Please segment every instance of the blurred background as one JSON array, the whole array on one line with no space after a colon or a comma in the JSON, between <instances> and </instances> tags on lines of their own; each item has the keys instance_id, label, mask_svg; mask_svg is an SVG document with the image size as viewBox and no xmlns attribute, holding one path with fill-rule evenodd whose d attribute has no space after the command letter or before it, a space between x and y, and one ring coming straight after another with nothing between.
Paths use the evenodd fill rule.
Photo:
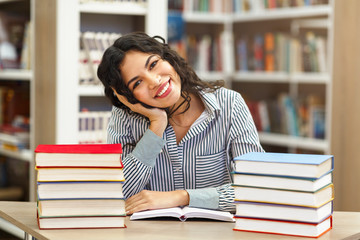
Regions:
<instances>
[{"instance_id":1,"label":"blurred background","mask_svg":"<svg viewBox=\"0 0 360 240\"><path fill-rule=\"evenodd\" d=\"M104 96L102 87L96 75L96 70L104 50L123 34L135 31L146 31L150 36L159 35L167 39L169 45L188 61L202 79L207 81L224 80L227 87L241 93L248 105L259 133L261 143L266 151L300 153L330 154L335 156L335 167L333 178L335 189L334 210L360 211L359 173L360 167L359 128L360 116L360 48L358 42L360 35L360 1L352 0L125 0L0 0L0 200L36 201L36 178L34 168L33 150L38 144L83 143L106 143L106 127L109 117L111 106Z\"/></svg>"}]
</instances>

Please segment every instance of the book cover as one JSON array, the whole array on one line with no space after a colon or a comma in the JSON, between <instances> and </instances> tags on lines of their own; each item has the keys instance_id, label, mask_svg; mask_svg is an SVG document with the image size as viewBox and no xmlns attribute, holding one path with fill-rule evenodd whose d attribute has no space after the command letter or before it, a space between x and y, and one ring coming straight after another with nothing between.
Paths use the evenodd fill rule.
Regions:
<instances>
[{"instance_id":1,"label":"book cover","mask_svg":"<svg viewBox=\"0 0 360 240\"><path fill-rule=\"evenodd\" d=\"M295 177L285 176L263 175L247 173L239 173L235 172L231 175L233 175L233 184L239 186L257 187L264 188L268 188L290 190L314 192L332 183L332 174L331 172L318 179L306 178Z\"/></svg>"},{"instance_id":2,"label":"book cover","mask_svg":"<svg viewBox=\"0 0 360 240\"><path fill-rule=\"evenodd\" d=\"M126 228L125 221L125 215L111 216L81 216L59 217L45 217L40 215L39 210L37 213L37 220L38 226L40 230L63 229L77 229L100 228Z\"/></svg>"},{"instance_id":3,"label":"book cover","mask_svg":"<svg viewBox=\"0 0 360 240\"><path fill-rule=\"evenodd\" d=\"M100 199L59 199L37 200L37 206L40 216L45 217L65 217L78 216L76 217L85 216L93 216L116 215L126 215L125 208L125 198L111 199Z\"/></svg>"},{"instance_id":4,"label":"book cover","mask_svg":"<svg viewBox=\"0 0 360 240\"><path fill-rule=\"evenodd\" d=\"M274 220L293 221L297 222L314 223L319 223L323 221L327 218L332 215L333 211L333 201L329 202L319 208L315 208L277 204L263 203L240 201L235 201L236 208L235 217L256 218L260 218Z\"/></svg>"},{"instance_id":5,"label":"book cover","mask_svg":"<svg viewBox=\"0 0 360 240\"><path fill-rule=\"evenodd\" d=\"M302 223L289 221L269 220L265 219L249 218L243 218L235 217L236 224L233 230L238 231L243 231L261 233L276 234L293 236L308 237L318 238L327 232L332 228L332 217L330 217L321 222L317 224L306 223Z\"/></svg>"},{"instance_id":6,"label":"book cover","mask_svg":"<svg viewBox=\"0 0 360 240\"><path fill-rule=\"evenodd\" d=\"M232 213L222 211L206 209L190 207L173 207L175 208L170 208L150 210L143 211L134 213L130 218L130 220L134 220L150 218L159 217L173 217L177 218L182 221L186 221L189 218L203 218L216 220L233 222L234 221Z\"/></svg>"},{"instance_id":7,"label":"book cover","mask_svg":"<svg viewBox=\"0 0 360 240\"><path fill-rule=\"evenodd\" d=\"M101 167L97 168L93 167L84 168L76 167L45 167L41 168L36 168L37 172L37 182L44 182L65 181L69 182L80 181L125 181L123 170L123 168L117 167L107 167L109 168Z\"/></svg>"},{"instance_id":8,"label":"book cover","mask_svg":"<svg viewBox=\"0 0 360 240\"><path fill-rule=\"evenodd\" d=\"M122 168L123 166L121 159L122 149L121 144L78 144L58 145L38 145L35 150L35 162L37 168L54 167L118 167Z\"/></svg>"},{"instance_id":9,"label":"book cover","mask_svg":"<svg viewBox=\"0 0 360 240\"><path fill-rule=\"evenodd\" d=\"M111 153L121 154L122 152L121 144L57 144L51 145L41 144L36 147L35 152L36 153L62 153L66 154L70 153L75 154L83 154L87 153L94 154L113 154Z\"/></svg>"},{"instance_id":10,"label":"book cover","mask_svg":"<svg viewBox=\"0 0 360 240\"><path fill-rule=\"evenodd\" d=\"M286 176L310 178L319 178L332 171L334 167L334 158L332 155L302 154L281 153L261 152L251 152L234 158L235 164L235 171L241 173L249 173L271 175Z\"/></svg>"},{"instance_id":11,"label":"book cover","mask_svg":"<svg viewBox=\"0 0 360 240\"><path fill-rule=\"evenodd\" d=\"M258 202L278 204L291 205L309 207L317 208L333 200L334 198L333 184L331 184L315 192L304 192L289 190L272 189L252 187L246 187L234 186L235 197L235 201L239 201Z\"/></svg>"},{"instance_id":12,"label":"book cover","mask_svg":"<svg viewBox=\"0 0 360 240\"><path fill-rule=\"evenodd\" d=\"M104 198L108 199L115 198L124 198L123 191L123 182L119 181L113 182L100 182L91 181L87 182L37 182L38 200L53 199L57 199L80 198Z\"/></svg>"}]
</instances>

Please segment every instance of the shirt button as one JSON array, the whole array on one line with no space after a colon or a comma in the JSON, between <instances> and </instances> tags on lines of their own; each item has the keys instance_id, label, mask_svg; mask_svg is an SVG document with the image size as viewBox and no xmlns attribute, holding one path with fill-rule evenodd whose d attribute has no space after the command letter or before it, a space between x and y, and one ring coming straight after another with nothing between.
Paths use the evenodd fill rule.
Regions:
<instances>
[{"instance_id":1,"label":"shirt button","mask_svg":"<svg viewBox=\"0 0 360 240\"><path fill-rule=\"evenodd\" d=\"M177 172L180 172L181 171L181 167L179 167L175 168L176 173Z\"/></svg>"}]
</instances>

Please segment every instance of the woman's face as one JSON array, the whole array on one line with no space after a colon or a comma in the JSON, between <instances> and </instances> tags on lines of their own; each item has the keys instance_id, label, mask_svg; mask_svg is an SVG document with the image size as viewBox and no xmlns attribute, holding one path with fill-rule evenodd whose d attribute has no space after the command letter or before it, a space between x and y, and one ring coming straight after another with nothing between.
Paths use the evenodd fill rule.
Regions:
<instances>
[{"instance_id":1,"label":"woman's face","mask_svg":"<svg viewBox=\"0 0 360 240\"><path fill-rule=\"evenodd\" d=\"M125 83L134 96L137 100L151 106L159 108L165 108L170 107L177 103L180 99L181 93L181 79L173 67L166 61L156 54L139 52L139 51L128 51L120 67L121 73Z\"/></svg>"}]
</instances>

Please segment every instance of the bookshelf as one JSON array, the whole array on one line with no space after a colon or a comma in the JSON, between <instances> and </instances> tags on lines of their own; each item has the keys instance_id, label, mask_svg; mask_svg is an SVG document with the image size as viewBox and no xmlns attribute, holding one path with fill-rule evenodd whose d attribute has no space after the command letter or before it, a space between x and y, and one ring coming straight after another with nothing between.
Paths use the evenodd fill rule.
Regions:
<instances>
[{"instance_id":1,"label":"bookshelf","mask_svg":"<svg viewBox=\"0 0 360 240\"><path fill-rule=\"evenodd\" d=\"M227 86L241 93L245 99L257 102L262 101L268 102L274 100L280 93L285 93L292 99L298 100L305 95L313 95L321 99L325 113L324 136L314 137L314 133L298 133L263 131L259 130L260 141L269 152L275 147L276 151L295 152L300 151L322 153L330 153L331 132L332 90L332 75L331 68L333 59L332 55L333 45L333 1L317 1L321 4L310 6L299 6L270 8L265 8L261 5L263 1L250 1L250 5L247 11L238 6L231 5L241 1L225 2L219 5L211 1L201 1L185 0L183 7L183 18L186 25L186 36L195 33L194 29L199 29L198 34L208 34L202 32L209 30L212 35L216 31L215 35L220 33L224 35L222 57L225 68L218 72L210 72L198 71L199 76L206 80L224 79ZM250 38L258 34L264 34L269 32L274 34L279 33L304 41L307 32L311 32L324 39L326 59L325 57L326 70L306 71L279 69L268 70L264 69L255 69L240 70L238 46L238 40L244 37ZM266 64L263 58L261 64ZM265 50L262 55L265 59Z\"/></svg>"},{"instance_id":2,"label":"bookshelf","mask_svg":"<svg viewBox=\"0 0 360 240\"><path fill-rule=\"evenodd\" d=\"M23 50L27 49L27 58L26 62L18 60L20 64L13 68L3 64L0 70L0 89L8 88L14 89L16 98L20 97L16 94L17 89L24 89L20 91L27 96L25 100L13 105L8 102L4 102L4 94L8 90L2 90L1 96L2 100L1 111L1 123L14 125L14 115L8 119L12 122L9 122L2 119L10 113L3 109L7 108L11 111L29 118L29 129L27 134L29 135L25 148L19 146L20 136L11 135L7 132L2 132L0 154L1 162L5 161L5 173L3 170L0 175L4 174L1 179L5 179L5 186L0 187L0 200L33 200L31 192L34 192L34 169L32 149L34 149L34 136L35 130L33 126L34 118L34 104L35 97L33 90L35 81L34 76L35 69L33 63L34 62L33 41L34 37L33 32L34 12L34 1L6 0L2 0L0 3L1 12L5 15L2 23L6 24L10 24L15 27L10 28L6 31L10 41L16 46L19 59L25 59ZM18 46L11 40L11 36L15 31L21 44L22 50L18 51ZM17 147L9 148L7 146L6 141L11 141ZM21 109L25 109L26 115ZM18 106L24 104L24 107ZM6 17L7 21L4 21Z\"/></svg>"}]
</instances>

